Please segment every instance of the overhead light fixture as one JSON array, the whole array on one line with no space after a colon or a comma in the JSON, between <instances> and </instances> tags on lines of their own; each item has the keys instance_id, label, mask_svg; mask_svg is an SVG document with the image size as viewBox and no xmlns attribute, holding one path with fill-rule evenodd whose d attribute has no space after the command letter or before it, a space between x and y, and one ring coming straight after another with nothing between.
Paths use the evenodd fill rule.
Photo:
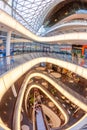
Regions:
<instances>
[{"instance_id":1,"label":"overhead light fixture","mask_svg":"<svg viewBox=\"0 0 87 130\"><path fill-rule=\"evenodd\" d=\"M57 22L57 19L53 20L56 22Z\"/></svg>"},{"instance_id":2,"label":"overhead light fixture","mask_svg":"<svg viewBox=\"0 0 87 130\"><path fill-rule=\"evenodd\" d=\"M65 12L65 15L69 14L67 13L69 12Z\"/></svg>"}]
</instances>

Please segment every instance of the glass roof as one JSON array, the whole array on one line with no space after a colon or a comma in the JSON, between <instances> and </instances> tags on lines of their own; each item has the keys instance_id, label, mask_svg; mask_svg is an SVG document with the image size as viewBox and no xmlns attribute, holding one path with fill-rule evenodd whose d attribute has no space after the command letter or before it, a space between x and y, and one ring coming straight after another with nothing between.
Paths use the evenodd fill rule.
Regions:
<instances>
[{"instance_id":1,"label":"glass roof","mask_svg":"<svg viewBox=\"0 0 87 130\"><path fill-rule=\"evenodd\" d=\"M53 2L57 0L13 0L13 8L17 10L16 11L23 17L23 19L18 15L14 13L13 14L14 17L26 27L26 28L35 33L37 33L41 26L42 26L44 18L43 20L43 18L46 14L46 9L47 9L52 6Z\"/></svg>"}]
</instances>

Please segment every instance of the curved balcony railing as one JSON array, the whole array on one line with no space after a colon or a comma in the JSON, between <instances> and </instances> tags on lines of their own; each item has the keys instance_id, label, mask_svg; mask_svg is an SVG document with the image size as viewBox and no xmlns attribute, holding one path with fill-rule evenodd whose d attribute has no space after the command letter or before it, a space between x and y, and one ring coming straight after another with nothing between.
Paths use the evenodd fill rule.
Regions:
<instances>
[{"instance_id":1,"label":"curved balcony railing","mask_svg":"<svg viewBox=\"0 0 87 130\"><path fill-rule=\"evenodd\" d=\"M87 68L87 59L72 57L71 55L65 54L54 53L50 53L46 52L48 53L44 52L32 52L30 53L18 55L13 56L5 57L0 58L0 75L1 75L10 70L20 65L21 64L22 64L33 59L40 57L49 57L58 59L72 63L80 66L83 67Z\"/></svg>"},{"instance_id":2,"label":"curved balcony railing","mask_svg":"<svg viewBox=\"0 0 87 130\"><path fill-rule=\"evenodd\" d=\"M66 29L68 25L70 27L71 25L71 29L68 30L70 31L67 31L65 30L68 34L68 32L71 32L77 30L78 32L82 31L83 33L83 30L86 30L87 22L87 20L70 20L72 21L68 21L60 22L51 27L49 27L45 28L45 33L42 34L43 36L48 34L58 29L64 28L65 29L66 26ZM72 29L72 25L73 26L79 26L83 28L76 28L76 29L73 27ZM60 31L62 32L58 34L60 34L63 33L61 34L65 33L64 30L62 31Z\"/></svg>"}]
</instances>

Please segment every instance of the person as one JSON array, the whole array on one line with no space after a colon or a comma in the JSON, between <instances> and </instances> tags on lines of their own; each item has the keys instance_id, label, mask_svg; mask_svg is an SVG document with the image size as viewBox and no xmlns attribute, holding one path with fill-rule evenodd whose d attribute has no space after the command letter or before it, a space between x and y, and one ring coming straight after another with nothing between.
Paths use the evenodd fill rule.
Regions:
<instances>
[{"instance_id":1,"label":"person","mask_svg":"<svg viewBox=\"0 0 87 130\"><path fill-rule=\"evenodd\" d=\"M74 63L74 59L75 57L74 53L72 53L72 63Z\"/></svg>"}]
</instances>

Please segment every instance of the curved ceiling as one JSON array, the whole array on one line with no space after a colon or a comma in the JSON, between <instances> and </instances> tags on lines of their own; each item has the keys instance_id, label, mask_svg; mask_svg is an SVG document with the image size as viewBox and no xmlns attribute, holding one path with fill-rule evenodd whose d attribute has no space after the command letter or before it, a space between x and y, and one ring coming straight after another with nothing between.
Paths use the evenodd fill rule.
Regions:
<instances>
[{"instance_id":1,"label":"curved ceiling","mask_svg":"<svg viewBox=\"0 0 87 130\"><path fill-rule=\"evenodd\" d=\"M23 17L23 19L17 14L14 12L13 11L13 16L25 26L26 28L35 33L39 30L42 25L45 18L49 11L53 8L59 3L63 1L66 1L64 0L25 0L27 1L23 0L13 0L13 8L17 10L16 11Z\"/></svg>"},{"instance_id":2,"label":"curved ceiling","mask_svg":"<svg viewBox=\"0 0 87 130\"><path fill-rule=\"evenodd\" d=\"M45 24L48 20L47 26L52 26L59 22L61 21L59 20L62 20L67 17L73 14L87 14L87 1L85 0L66 0L56 5L48 14L44 21Z\"/></svg>"},{"instance_id":3,"label":"curved ceiling","mask_svg":"<svg viewBox=\"0 0 87 130\"><path fill-rule=\"evenodd\" d=\"M40 34L38 32L42 25L47 26L52 26L59 22L60 20L65 18L71 15L71 14L75 14L82 13L82 14L87 13L87 1L85 0L78 0L80 1L76 0L12 0L13 4L12 4L14 9L18 12L18 14L13 11L13 16L22 24L28 29L32 32L38 34L36 35Z\"/></svg>"}]
</instances>

